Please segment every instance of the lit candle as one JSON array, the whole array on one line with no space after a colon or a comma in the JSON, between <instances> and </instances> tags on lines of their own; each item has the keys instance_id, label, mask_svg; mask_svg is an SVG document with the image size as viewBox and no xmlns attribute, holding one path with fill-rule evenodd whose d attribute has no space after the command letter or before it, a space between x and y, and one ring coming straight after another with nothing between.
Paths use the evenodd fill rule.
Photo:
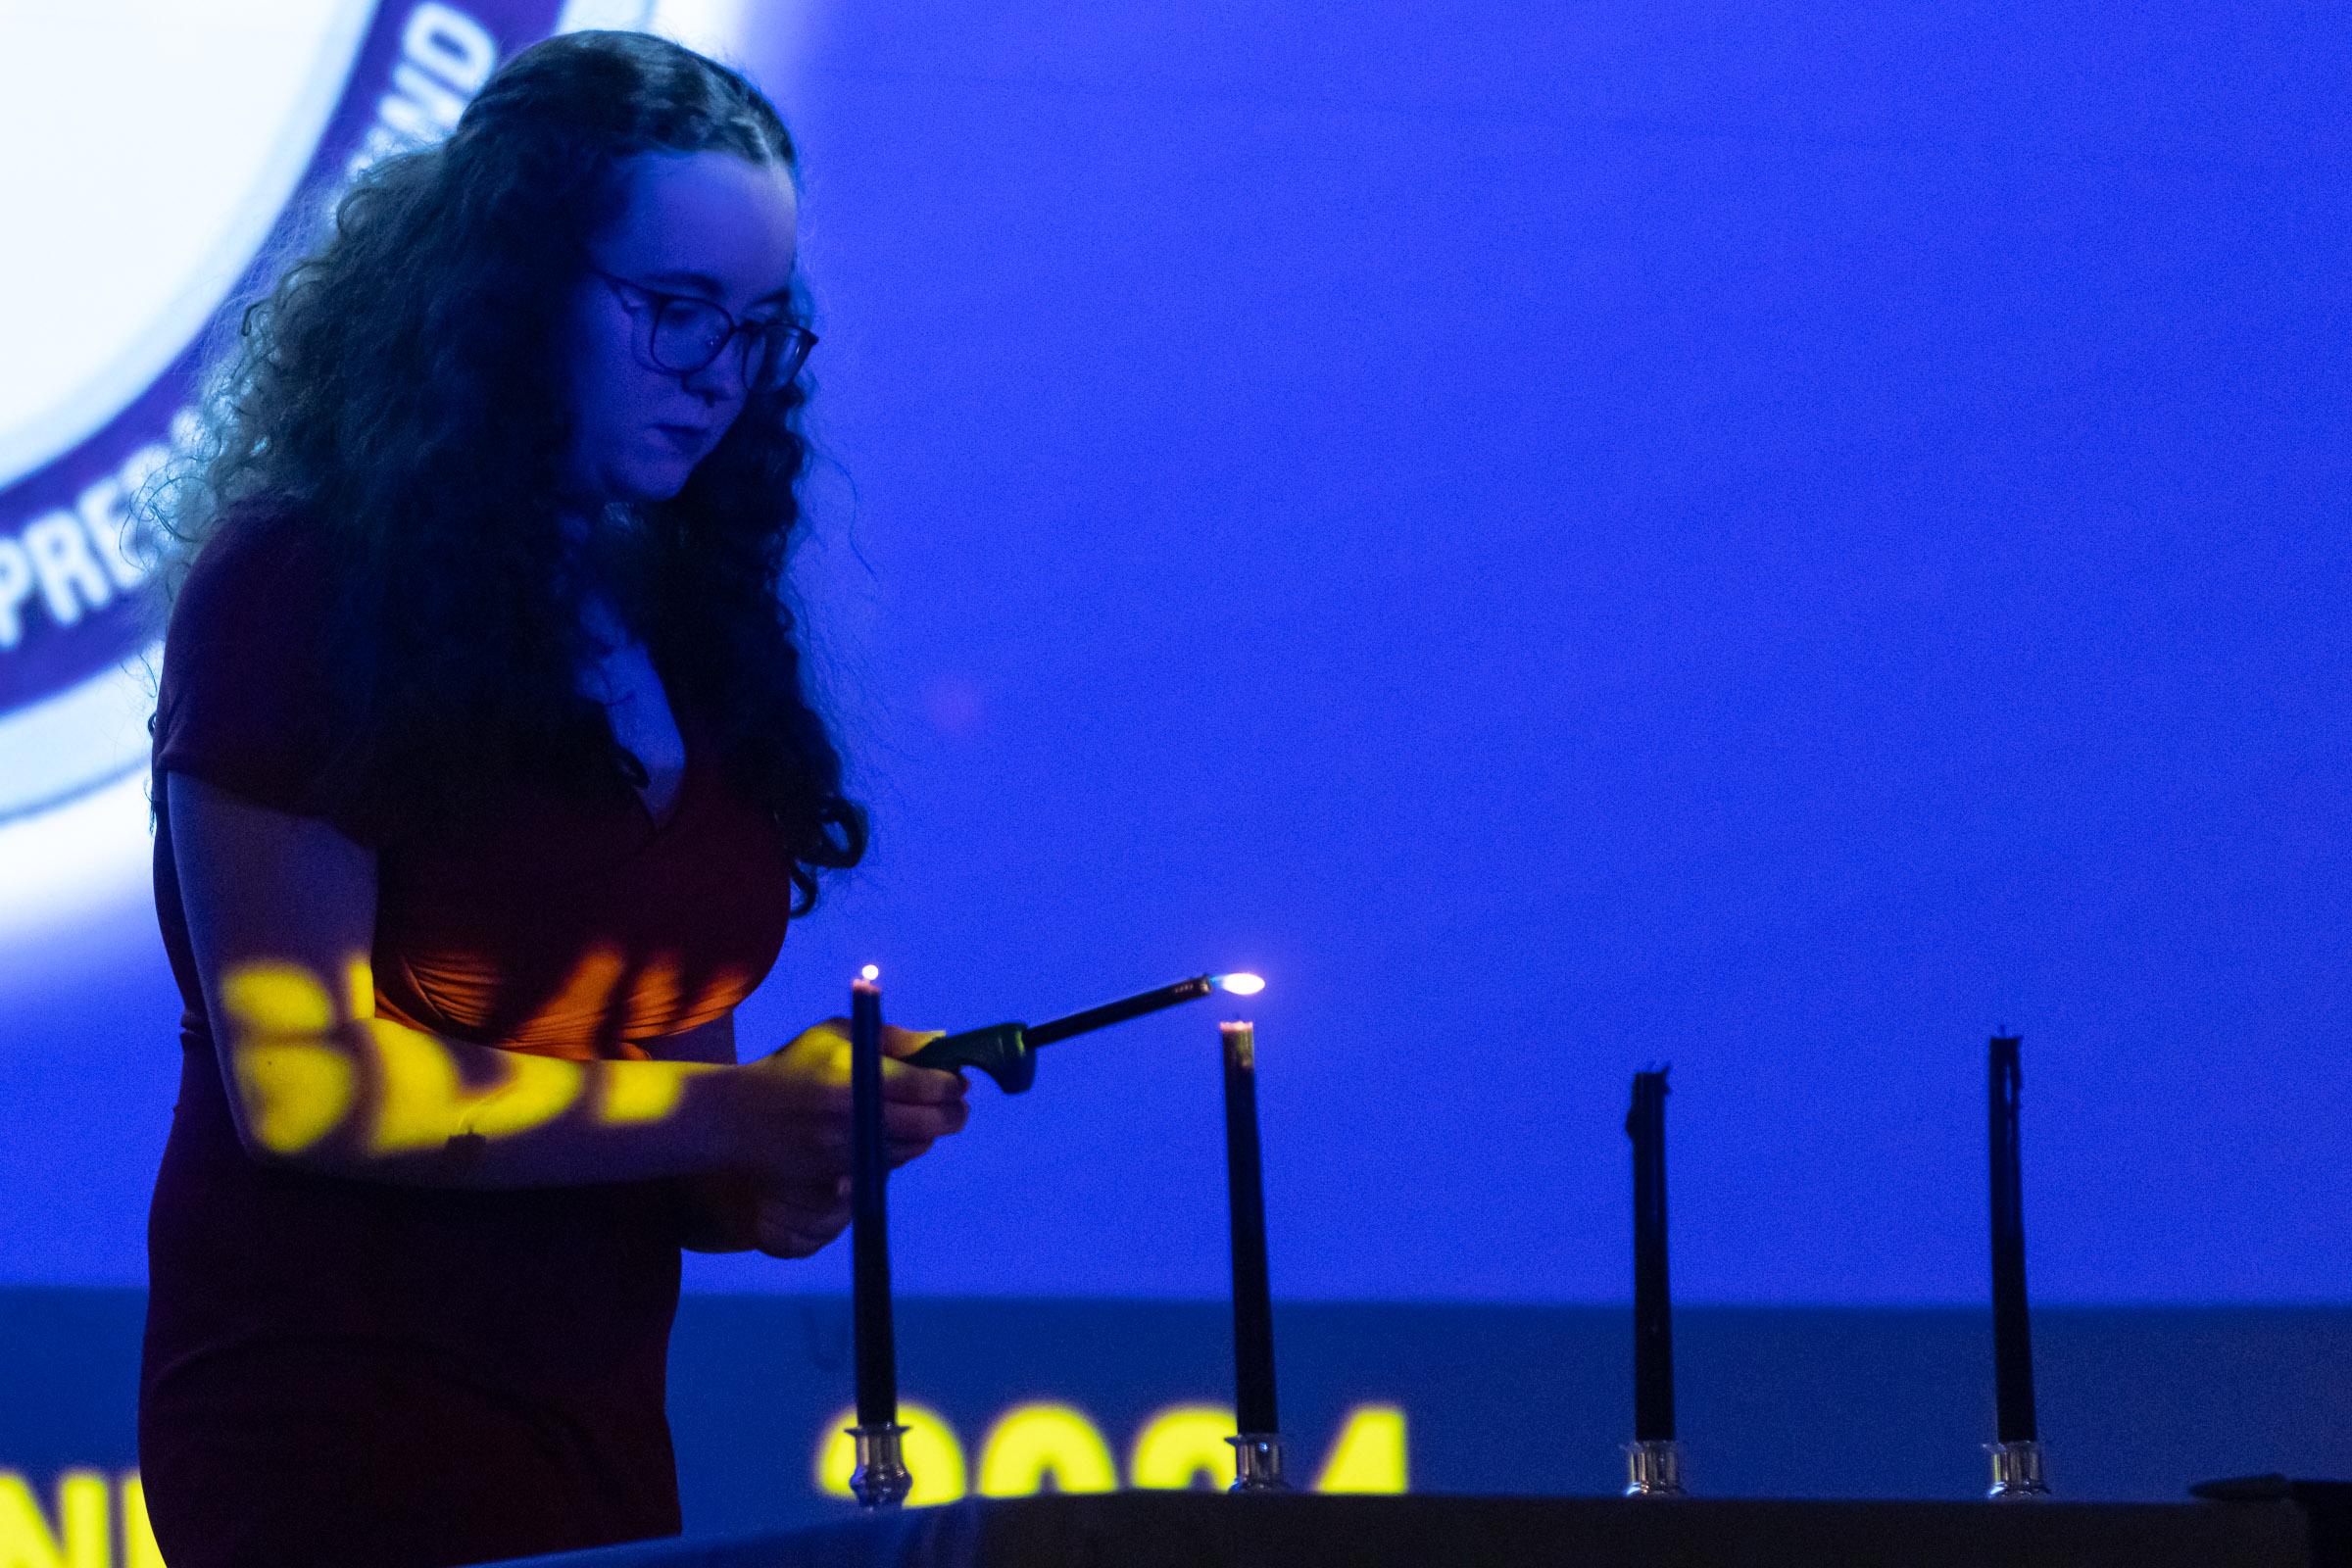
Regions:
<instances>
[{"instance_id":1,"label":"lit candle","mask_svg":"<svg viewBox=\"0 0 2352 1568\"><path fill-rule=\"evenodd\" d=\"M881 1022L881 1000L871 967L853 983L852 1041L853 1161L852 1176L855 1363L858 1421L862 1428L894 1426L898 1403L886 1212L887 1148L883 1130Z\"/></svg>"},{"instance_id":2,"label":"lit candle","mask_svg":"<svg viewBox=\"0 0 2352 1568\"><path fill-rule=\"evenodd\" d=\"M1278 1432L1271 1309L1255 1084L1253 1024L1228 1021L1219 1025L1223 1051L1236 1370L1236 1406L1241 1461L1241 1488L1250 1491L1252 1441L1272 1439ZM1279 1485L1279 1447L1272 1449L1273 1483Z\"/></svg>"},{"instance_id":3,"label":"lit candle","mask_svg":"<svg viewBox=\"0 0 2352 1568\"><path fill-rule=\"evenodd\" d=\"M1997 1035L1988 1040L1988 1141L1990 1187L1991 1270L1996 1396L1996 1438L1992 1496L2035 1495L2047 1492L2042 1477L2034 1398L2023 1223L2020 1102L2022 1085L2021 1037Z\"/></svg>"},{"instance_id":4,"label":"lit candle","mask_svg":"<svg viewBox=\"0 0 2352 1568\"><path fill-rule=\"evenodd\" d=\"M1637 1444L1671 1443L1676 1437L1667 1231L1664 1103L1668 1089L1665 1069L1635 1074L1632 1104L1626 1123L1633 1147L1635 1234L1635 1437Z\"/></svg>"}]
</instances>

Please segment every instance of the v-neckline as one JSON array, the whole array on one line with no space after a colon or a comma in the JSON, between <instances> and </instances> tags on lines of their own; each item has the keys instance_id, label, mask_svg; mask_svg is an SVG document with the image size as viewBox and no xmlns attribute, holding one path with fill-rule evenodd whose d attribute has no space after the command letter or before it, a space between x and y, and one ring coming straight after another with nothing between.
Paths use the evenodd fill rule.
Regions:
<instances>
[{"instance_id":1,"label":"v-neckline","mask_svg":"<svg viewBox=\"0 0 2352 1568\"><path fill-rule=\"evenodd\" d=\"M652 838L660 838L678 821L684 810L698 771L695 764L695 744L683 720L672 707L672 720L677 726L684 758L679 770L676 788L665 815L657 815L645 790L631 783L631 795ZM626 753L650 781L650 771L633 753Z\"/></svg>"},{"instance_id":2,"label":"v-neckline","mask_svg":"<svg viewBox=\"0 0 2352 1568\"><path fill-rule=\"evenodd\" d=\"M633 646L641 652L680 744L681 758L674 791L666 814L657 814L645 788L630 779L631 794L652 839L658 839L673 825L685 808L693 774L693 743L688 736L686 722L670 696L670 683L662 673L651 648L623 622L609 596L599 591L588 601L589 634L601 643L609 636L618 640L606 645L605 659ZM641 756L622 742L607 717L614 748L651 783L652 770ZM608 709L609 716L612 702L591 696Z\"/></svg>"}]
</instances>

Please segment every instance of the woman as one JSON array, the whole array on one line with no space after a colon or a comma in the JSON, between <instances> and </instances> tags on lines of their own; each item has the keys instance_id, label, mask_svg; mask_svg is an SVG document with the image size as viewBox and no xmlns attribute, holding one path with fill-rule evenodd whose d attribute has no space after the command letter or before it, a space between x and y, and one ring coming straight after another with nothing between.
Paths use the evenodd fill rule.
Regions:
<instances>
[{"instance_id":1,"label":"woman","mask_svg":"<svg viewBox=\"0 0 2352 1568\"><path fill-rule=\"evenodd\" d=\"M184 1081L150 1217L151 1301L141 1394L141 1470L160 1547L172 1565L459 1564L672 1533L680 1527L662 1386L682 1245L807 1255L846 1224L846 1067L838 1020L737 1067L731 1008L758 984L823 871L858 860L866 828L803 687L781 595L804 456L795 374L812 339L794 320L795 154L775 110L737 74L655 38L607 32L553 39L518 56L483 88L444 146L376 165L341 204L332 235L252 313L211 413L216 445L175 524L184 562L167 643L154 755L158 912L186 1005ZM965 1120L961 1078L889 1062L886 1093L894 1158L911 1158Z\"/></svg>"}]
</instances>

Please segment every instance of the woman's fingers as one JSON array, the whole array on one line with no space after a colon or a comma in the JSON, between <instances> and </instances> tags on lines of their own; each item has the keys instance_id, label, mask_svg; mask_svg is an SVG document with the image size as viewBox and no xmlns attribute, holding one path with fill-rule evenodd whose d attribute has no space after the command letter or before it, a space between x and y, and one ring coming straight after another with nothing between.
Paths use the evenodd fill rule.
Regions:
<instances>
[{"instance_id":1,"label":"woman's fingers","mask_svg":"<svg viewBox=\"0 0 2352 1568\"><path fill-rule=\"evenodd\" d=\"M944 1036L945 1031L915 1031L885 1024L882 1031L881 1044L886 1056L895 1058L909 1055L931 1042Z\"/></svg>"},{"instance_id":2,"label":"woman's fingers","mask_svg":"<svg viewBox=\"0 0 2352 1568\"><path fill-rule=\"evenodd\" d=\"M849 1051L843 1020L835 1019L806 1030L786 1047L744 1071L739 1162L782 1183L829 1180L847 1170L853 1151ZM888 1028L884 1042L893 1058L883 1060L883 1128L893 1165L918 1156L938 1139L960 1131L968 1119L967 1081L960 1073L909 1066L896 1057L920 1049L937 1034Z\"/></svg>"},{"instance_id":3,"label":"woman's fingers","mask_svg":"<svg viewBox=\"0 0 2352 1568\"><path fill-rule=\"evenodd\" d=\"M797 1147L817 1157L818 1162L837 1169L844 1168L854 1146L854 1136L846 1106L826 1114L778 1114L768 1125L766 1137L771 1149L780 1156ZM882 1120L885 1137L893 1142L931 1141L960 1131L969 1119L969 1105L960 1098L944 1102L884 1102Z\"/></svg>"},{"instance_id":4,"label":"woman's fingers","mask_svg":"<svg viewBox=\"0 0 2352 1568\"><path fill-rule=\"evenodd\" d=\"M928 1141L959 1131L968 1117L968 1108L961 1100L942 1104L886 1103L883 1108L882 1125L886 1138L895 1141Z\"/></svg>"},{"instance_id":5,"label":"woman's fingers","mask_svg":"<svg viewBox=\"0 0 2352 1568\"><path fill-rule=\"evenodd\" d=\"M885 1024L882 1029L881 1043L885 1056L896 1058L912 1054L934 1040L942 1038L944 1031L920 1031ZM805 1031L792 1044L807 1047L845 1046L851 1038L852 1025L848 1018L836 1017L824 1020Z\"/></svg>"},{"instance_id":6,"label":"woman's fingers","mask_svg":"<svg viewBox=\"0 0 2352 1568\"><path fill-rule=\"evenodd\" d=\"M829 1191L821 1190L811 1193L805 1189L798 1192L778 1195L762 1194L759 1200L759 1211L764 1219L778 1226L809 1231L836 1221L847 1224L851 1208L846 1198L835 1198Z\"/></svg>"},{"instance_id":7,"label":"woman's fingers","mask_svg":"<svg viewBox=\"0 0 2352 1568\"><path fill-rule=\"evenodd\" d=\"M794 1257L809 1255L831 1242L851 1222L845 1180L836 1184L781 1190L760 1195L755 1209L754 1239L761 1250L772 1255Z\"/></svg>"},{"instance_id":8,"label":"woman's fingers","mask_svg":"<svg viewBox=\"0 0 2352 1568\"><path fill-rule=\"evenodd\" d=\"M960 1072L914 1066L895 1060L884 1060L883 1065L883 1093L886 1101L940 1103L962 1099L968 1089L968 1082Z\"/></svg>"},{"instance_id":9,"label":"woman's fingers","mask_svg":"<svg viewBox=\"0 0 2352 1568\"><path fill-rule=\"evenodd\" d=\"M812 1105L807 1102L781 1109L766 1120L759 1142L765 1147L751 1159L755 1166L798 1183L823 1179L848 1170L854 1150L854 1134L846 1101L839 1104ZM959 1096L944 1102L885 1102L882 1108L883 1133L895 1163L903 1163L941 1138L959 1132L969 1120L969 1104Z\"/></svg>"}]
</instances>

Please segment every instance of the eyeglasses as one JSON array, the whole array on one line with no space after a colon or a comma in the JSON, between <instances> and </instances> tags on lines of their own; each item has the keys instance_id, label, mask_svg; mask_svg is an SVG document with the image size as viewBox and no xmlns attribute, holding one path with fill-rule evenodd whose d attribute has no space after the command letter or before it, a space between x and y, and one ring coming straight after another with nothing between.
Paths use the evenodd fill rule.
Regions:
<instances>
[{"instance_id":1,"label":"eyeglasses","mask_svg":"<svg viewBox=\"0 0 2352 1568\"><path fill-rule=\"evenodd\" d=\"M655 367L676 374L693 373L710 365L739 334L743 339L742 371L746 392L774 393L792 383L817 340L814 334L790 321L738 320L722 308L705 299L662 293L590 267L589 270L607 282L642 328L637 347L642 357ZM643 304L633 302L631 296L642 296Z\"/></svg>"}]
</instances>

